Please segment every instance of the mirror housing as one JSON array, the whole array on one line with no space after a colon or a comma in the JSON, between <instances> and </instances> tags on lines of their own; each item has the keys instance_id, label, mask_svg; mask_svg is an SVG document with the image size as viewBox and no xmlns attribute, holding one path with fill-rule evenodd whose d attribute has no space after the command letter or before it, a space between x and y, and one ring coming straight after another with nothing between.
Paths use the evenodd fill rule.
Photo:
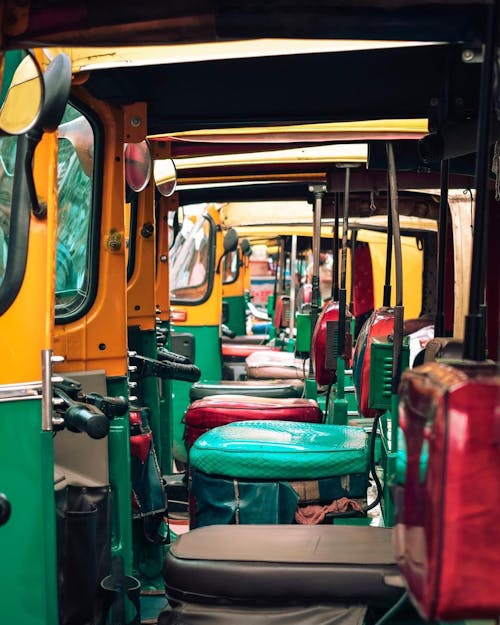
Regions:
<instances>
[{"instance_id":1,"label":"mirror housing","mask_svg":"<svg viewBox=\"0 0 500 625\"><path fill-rule=\"evenodd\" d=\"M238 235L236 229L230 227L226 232L224 236L223 245L224 251L224 255L236 250L238 245L239 240Z\"/></svg>"},{"instance_id":2,"label":"mirror housing","mask_svg":"<svg viewBox=\"0 0 500 625\"><path fill-rule=\"evenodd\" d=\"M239 240L237 232L234 228L230 227L226 232L224 236L223 243L223 248L224 250L217 263L216 273L220 273L220 267L222 260L225 256L231 252L235 251L237 249Z\"/></svg>"},{"instance_id":3,"label":"mirror housing","mask_svg":"<svg viewBox=\"0 0 500 625\"><path fill-rule=\"evenodd\" d=\"M241 240L240 245L241 250L243 255L246 256L250 256L252 252L251 244L247 238Z\"/></svg>"}]
</instances>

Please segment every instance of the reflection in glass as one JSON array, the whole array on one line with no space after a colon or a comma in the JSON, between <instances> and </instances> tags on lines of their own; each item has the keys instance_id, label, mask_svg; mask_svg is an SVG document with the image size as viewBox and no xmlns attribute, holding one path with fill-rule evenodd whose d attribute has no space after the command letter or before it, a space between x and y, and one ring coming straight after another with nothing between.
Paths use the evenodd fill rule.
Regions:
<instances>
[{"instance_id":1,"label":"reflection in glass","mask_svg":"<svg viewBox=\"0 0 500 625\"><path fill-rule=\"evenodd\" d=\"M152 167L152 161L150 149L147 140L137 143L125 144L125 176L127 184L132 191L139 192L145 189L150 179Z\"/></svg>"},{"instance_id":2,"label":"reflection in glass","mask_svg":"<svg viewBox=\"0 0 500 625\"><path fill-rule=\"evenodd\" d=\"M211 227L210 222L206 216L202 216L195 221L186 218L170 252L170 275L171 295L172 301L198 302L206 297L209 284L210 269L209 265L211 236Z\"/></svg>"},{"instance_id":3,"label":"reflection in glass","mask_svg":"<svg viewBox=\"0 0 500 625\"><path fill-rule=\"evenodd\" d=\"M57 243L56 282L56 304L63 304L66 311L75 309L81 305L88 291L90 247L89 242L91 217L94 152L94 136L92 128L80 111L68 103L59 131L58 172L58 197L59 201Z\"/></svg>"},{"instance_id":4,"label":"reflection in glass","mask_svg":"<svg viewBox=\"0 0 500 625\"><path fill-rule=\"evenodd\" d=\"M16 154L17 141L17 137L1 137L0 140L0 286L4 279L8 258L9 234L11 219L11 211L12 191L14 176L14 170Z\"/></svg>"},{"instance_id":5,"label":"reflection in glass","mask_svg":"<svg viewBox=\"0 0 500 625\"><path fill-rule=\"evenodd\" d=\"M238 250L234 250L227 253L222 260L223 284L227 285L232 283L236 281L238 277L239 271L239 259Z\"/></svg>"}]
</instances>

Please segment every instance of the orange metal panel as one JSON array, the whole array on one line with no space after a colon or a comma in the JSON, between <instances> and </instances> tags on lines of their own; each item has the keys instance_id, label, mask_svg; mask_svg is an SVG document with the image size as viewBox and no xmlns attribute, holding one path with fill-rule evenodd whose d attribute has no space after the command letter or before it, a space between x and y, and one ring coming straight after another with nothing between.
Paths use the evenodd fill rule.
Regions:
<instances>
[{"instance_id":1,"label":"orange metal panel","mask_svg":"<svg viewBox=\"0 0 500 625\"><path fill-rule=\"evenodd\" d=\"M155 258L156 238L154 230L148 230L148 236L142 228L148 224L154 227L154 181L151 180L146 189L139 194L138 202L136 235L134 272L128 284L127 293L127 314L129 326L139 326L143 330L151 330L155 328Z\"/></svg>"},{"instance_id":2,"label":"orange metal panel","mask_svg":"<svg viewBox=\"0 0 500 625\"><path fill-rule=\"evenodd\" d=\"M71 323L56 327L55 351L65 357L66 361L57 368L61 371L79 369L83 370L104 369L108 376L126 375L127 369L126 296L125 233L124 213L123 112L100 101L93 99L80 87L73 91L78 98L89 105L100 118L104 129L104 165L102 173L102 208L100 237L98 290L93 306L83 318Z\"/></svg>"},{"instance_id":3,"label":"orange metal panel","mask_svg":"<svg viewBox=\"0 0 500 625\"><path fill-rule=\"evenodd\" d=\"M2 357L0 361L0 384L18 383L41 380L41 349L52 349L54 312L55 264L55 246L57 210L56 155L57 144L55 134L45 135L36 150L34 162L34 173L39 202L47 205L47 217L41 220L31 216L27 263L23 282L20 290L13 304L0 318L0 331L2 350ZM23 210L31 210L27 205Z\"/></svg>"}]
</instances>

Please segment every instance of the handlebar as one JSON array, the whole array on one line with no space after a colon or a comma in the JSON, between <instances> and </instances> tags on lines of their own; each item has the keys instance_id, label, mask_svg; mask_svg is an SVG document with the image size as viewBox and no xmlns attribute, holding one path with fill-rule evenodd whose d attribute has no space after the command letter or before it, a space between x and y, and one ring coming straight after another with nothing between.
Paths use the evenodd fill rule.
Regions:
<instances>
[{"instance_id":1,"label":"handlebar","mask_svg":"<svg viewBox=\"0 0 500 625\"><path fill-rule=\"evenodd\" d=\"M170 362L181 364L192 364L190 359L183 355L170 351L163 347L159 347L157 351L158 356L158 360L165 362L165 361Z\"/></svg>"},{"instance_id":2,"label":"handlebar","mask_svg":"<svg viewBox=\"0 0 500 625\"><path fill-rule=\"evenodd\" d=\"M109 419L99 410L89 404L77 404L69 406L64 415L66 427L71 431L78 432L85 432L90 437L94 439L99 439L103 438L109 433L110 425Z\"/></svg>"},{"instance_id":3,"label":"handlebar","mask_svg":"<svg viewBox=\"0 0 500 625\"><path fill-rule=\"evenodd\" d=\"M221 329L222 335L227 337L233 339L236 337L236 333L230 329L227 325L223 324L221 324Z\"/></svg>"},{"instance_id":4,"label":"handlebar","mask_svg":"<svg viewBox=\"0 0 500 625\"><path fill-rule=\"evenodd\" d=\"M0 493L0 526L5 524L9 520L11 513L11 505L9 501L6 496L2 493Z\"/></svg>"},{"instance_id":5,"label":"handlebar","mask_svg":"<svg viewBox=\"0 0 500 625\"><path fill-rule=\"evenodd\" d=\"M197 366L189 364L184 364L168 361L163 361L157 360L141 355L132 355L129 359L131 365L137 367L137 377L141 378L148 377L159 377L163 379L173 379L181 381L194 382L198 381L201 376L201 371Z\"/></svg>"},{"instance_id":6,"label":"handlebar","mask_svg":"<svg viewBox=\"0 0 500 625\"><path fill-rule=\"evenodd\" d=\"M108 419L112 419L116 417L124 416L127 412L129 407L128 400L124 397L112 397L102 396L96 393L87 393L85 396L85 401L99 409Z\"/></svg>"},{"instance_id":7,"label":"handlebar","mask_svg":"<svg viewBox=\"0 0 500 625\"><path fill-rule=\"evenodd\" d=\"M64 406L59 411L64 420L64 424L71 432L84 432L94 439L100 439L104 437L108 434L110 426L109 419L98 407L80 400L76 400L65 391L67 390L74 391L74 384L79 384L72 381L64 380L54 384L54 394L62 400Z\"/></svg>"}]
</instances>

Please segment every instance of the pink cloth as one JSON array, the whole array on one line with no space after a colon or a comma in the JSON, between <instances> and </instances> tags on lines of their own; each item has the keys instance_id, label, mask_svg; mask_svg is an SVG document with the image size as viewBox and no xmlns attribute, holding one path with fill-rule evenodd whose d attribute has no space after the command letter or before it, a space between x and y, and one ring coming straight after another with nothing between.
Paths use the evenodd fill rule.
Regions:
<instances>
[{"instance_id":1,"label":"pink cloth","mask_svg":"<svg viewBox=\"0 0 500 625\"><path fill-rule=\"evenodd\" d=\"M295 514L295 521L300 524L317 524L321 523L329 512L339 513L343 512L354 511L362 512L362 508L358 502L349 498L345 497L333 501L331 504L323 506L319 505L311 505L298 508Z\"/></svg>"}]
</instances>

